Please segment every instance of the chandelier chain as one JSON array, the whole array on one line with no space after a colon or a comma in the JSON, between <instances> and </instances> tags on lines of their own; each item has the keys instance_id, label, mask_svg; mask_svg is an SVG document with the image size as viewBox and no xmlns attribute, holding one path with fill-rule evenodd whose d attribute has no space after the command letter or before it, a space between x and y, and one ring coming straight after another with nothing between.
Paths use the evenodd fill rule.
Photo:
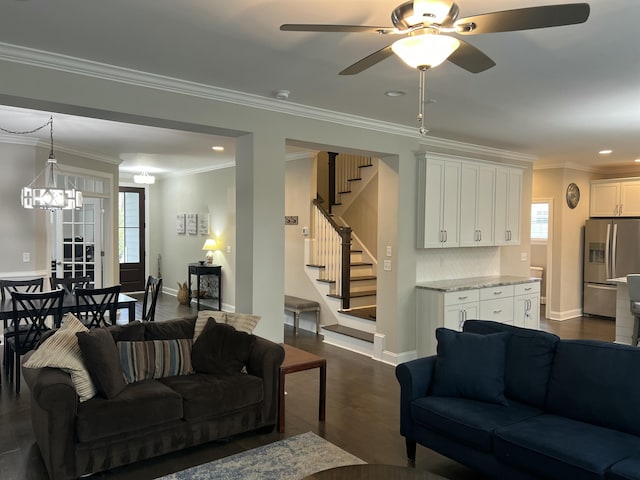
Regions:
<instances>
[{"instance_id":1,"label":"chandelier chain","mask_svg":"<svg viewBox=\"0 0 640 480\"><path fill-rule=\"evenodd\" d=\"M0 126L0 131L10 134L22 135L31 134L35 133L50 125L52 125L53 121L53 117L50 117L49 121L48 121L44 124L32 130L24 131L14 131L6 129ZM53 133L51 130L51 139L53 142Z\"/></svg>"}]
</instances>

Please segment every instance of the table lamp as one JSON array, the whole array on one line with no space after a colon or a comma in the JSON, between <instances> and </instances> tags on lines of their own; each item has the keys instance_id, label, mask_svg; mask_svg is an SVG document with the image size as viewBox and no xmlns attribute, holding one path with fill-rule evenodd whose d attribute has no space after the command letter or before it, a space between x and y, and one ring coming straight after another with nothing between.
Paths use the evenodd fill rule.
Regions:
<instances>
[{"instance_id":1,"label":"table lamp","mask_svg":"<svg viewBox=\"0 0 640 480\"><path fill-rule=\"evenodd\" d=\"M207 252L205 257L207 265L208 264L213 264L214 252L216 249L217 251L217 245L215 240L211 239L207 239L202 249L203 250Z\"/></svg>"}]
</instances>

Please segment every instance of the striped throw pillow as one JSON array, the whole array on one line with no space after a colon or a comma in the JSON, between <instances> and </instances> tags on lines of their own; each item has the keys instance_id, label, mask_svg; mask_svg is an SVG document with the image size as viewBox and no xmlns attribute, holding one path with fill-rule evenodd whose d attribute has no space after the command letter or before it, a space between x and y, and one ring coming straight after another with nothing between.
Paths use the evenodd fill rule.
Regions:
<instances>
[{"instance_id":1,"label":"striped throw pillow","mask_svg":"<svg viewBox=\"0 0 640 480\"><path fill-rule=\"evenodd\" d=\"M153 379L193 373L191 358L192 339L173 339L171 340L161 340L130 342L117 342L118 351L125 379L127 383L148 379Z\"/></svg>"},{"instance_id":2,"label":"striped throw pillow","mask_svg":"<svg viewBox=\"0 0 640 480\"><path fill-rule=\"evenodd\" d=\"M195 324L194 329L193 342L195 342L202 332L207 323L209 318L213 318L218 323L225 323L225 312L221 311L206 310L198 311L198 315Z\"/></svg>"},{"instance_id":3,"label":"striped throw pillow","mask_svg":"<svg viewBox=\"0 0 640 480\"><path fill-rule=\"evenodd\" d=\"M236 330L241 332L252 333L255 327L261 318L260 316L248 314L240 313L225 313L225 323L235 328Z\"/></svg>"},{"instance_id":4,"label":"striped throw pillow","mask_svg":"<svg viewBox=\"0 0 640 480\"><path fill-rule=\"evenodd\" d=\"M72 314L67 314L60 329L44 341L24 364L25 368L41 368L46 367L59 368L70 374L72 382L81 402L91 399L96 395L97 391L86 368L76 335L77 332L85 332L89 330Z\"/></svg>"}]
</instances>

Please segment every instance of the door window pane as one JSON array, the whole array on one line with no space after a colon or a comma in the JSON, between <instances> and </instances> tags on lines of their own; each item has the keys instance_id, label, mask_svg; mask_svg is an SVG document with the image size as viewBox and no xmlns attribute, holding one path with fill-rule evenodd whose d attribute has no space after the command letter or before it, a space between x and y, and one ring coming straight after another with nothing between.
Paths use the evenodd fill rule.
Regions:
<instances>
[{"instance_id":1,"label":"door window pane","mask_svg":"<svg viewBox=\"0 0 640 480\"><path fill-rule=\"evenodd\" d=\"M139 263L141 258L140 243L141 227L140 223L139 202L140 202L139 193L135 192L119 192L119 259L120 263Z\"/></svg>"},{"instance_id":2,"label":"door window pane","mask_svg":"<svg viewBox=\"0 0 640 480\"><path fill-rule=\"evenodd\" d=\"M548 237L549 203L532 203L531 210L531 239L539 241L547 241Z\"/></svg>"}]
</instances>

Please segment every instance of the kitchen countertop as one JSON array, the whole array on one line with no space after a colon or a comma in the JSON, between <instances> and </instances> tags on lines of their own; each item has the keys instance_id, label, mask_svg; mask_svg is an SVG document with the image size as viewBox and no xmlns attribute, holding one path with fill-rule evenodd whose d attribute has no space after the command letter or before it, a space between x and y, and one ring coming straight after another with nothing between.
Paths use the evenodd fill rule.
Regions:
<instances>
[{"instance_id":1,"label":"kitchen countertop","mask_svg":"<svg viewBox=\"0 0 640 480\"><path fill-rule=\"evenodd\" d=\"M441 280L417 283L416 288L435 290L444 292L448 292L493 287L528 283L536 281L540 281L541 278L505 275L506 276L494 276L476 277L453 279Z\"/></svg>"}]
</instances>

